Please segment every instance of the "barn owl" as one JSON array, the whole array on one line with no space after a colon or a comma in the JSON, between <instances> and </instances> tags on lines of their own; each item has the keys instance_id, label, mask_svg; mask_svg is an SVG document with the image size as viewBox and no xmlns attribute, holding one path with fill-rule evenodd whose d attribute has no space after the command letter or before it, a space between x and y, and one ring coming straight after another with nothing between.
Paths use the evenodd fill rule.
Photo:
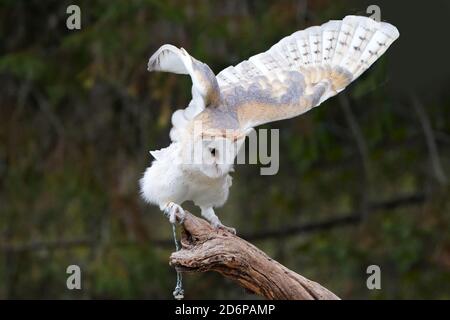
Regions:
<instances>
[{"instance_id":1,"label":"barn owl","mask_svg":"<svg viewBox=\"0 0 450 320\"><path fill-rule=\"evenodd\" d=\"M183 218L184 212L181 203L192 200L201 210L201 215L217 228L222 228L235 233L235 229L224 226L214 212L214 208L222 206L228 198L234 159L247 134L255 127L269 122L292 118L308 111L341 91L372 65L399 36L398 28L388 23L375 21L370 18L359 16L347 16L342 20L335 20L297 32L280 40L267 51L253 56L247 60L223 70L216 76L208 66L192 57L184 50L168 44L162 46L149 58L148 71L161 71L190 75L192 82L192 100L186 108L174 112L172 116L171 143L167 148L150 152L155 159L140 180L141 194L147 202L158 205L173 224L177 216ZM198 160L192 162L192 156Z\"/></svg>"}]
</instances>

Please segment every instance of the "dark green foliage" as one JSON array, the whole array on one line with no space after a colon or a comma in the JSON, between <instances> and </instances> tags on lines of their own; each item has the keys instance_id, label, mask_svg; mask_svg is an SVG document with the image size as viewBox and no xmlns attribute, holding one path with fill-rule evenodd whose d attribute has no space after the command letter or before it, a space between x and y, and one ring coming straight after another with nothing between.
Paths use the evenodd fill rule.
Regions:
<instances>
[{"instance_id":1,"label":"dark green foliage","mask_svg":"<svg viewBox=\"0 0 450 320\"><path fill-rule=\"evenodd\" d=\"M209 64L215 72L267 49L281 38L303 28L350 14L364 14L366 4L347 1L307 1L306 12L302 1L166 1L144 0L122 1L75 1L82 9L82 30L69 32L65 26L67 1L0 1L0 298L171 298L176 273L167 265L172 243L160 242L171 237L170 225L157 208L146 205L139 197L138 180L151 159L147 151L167 146L171 112L189 103L191 86L188 77L166 74L149 74L146 70L147 59L161 44L170 43L184 47L195 57ZM368 154L363 155L338 98L334 98L300 118L271 124L265 128L280 128L280 172L274 176L260 176L258 166L237 166L228 203L217 212L225 224L235 226L240 234L252 235L293 226L329 221L348 214L361 215L357 221L283 237L263 237L252 242L290 268L322 284L343 298L450 298L450 216L449 187L438 183L421 123L411 104L410 86L394 70L406 70L402 57L413 54L405 51L402 41L411 37L404 23L400 38L383 58L345 92ZM439 83L433 92L416 91L430 121L444 171L450 179L450 96L442 88L446 83ZM186 275L186 297L191 298L252 298L236 285L215 274ZM82 291L66 290L66 266L77 263L83 270ZM382 272L382 290L371 291L366 288L366 267L371 264L380 265ZM367 210L376 204L412 194L426 194L425 201ZM396 25L396 8L384 13ZM433 74L419 75L432 81Z\"/></svg>"}]
</instances>

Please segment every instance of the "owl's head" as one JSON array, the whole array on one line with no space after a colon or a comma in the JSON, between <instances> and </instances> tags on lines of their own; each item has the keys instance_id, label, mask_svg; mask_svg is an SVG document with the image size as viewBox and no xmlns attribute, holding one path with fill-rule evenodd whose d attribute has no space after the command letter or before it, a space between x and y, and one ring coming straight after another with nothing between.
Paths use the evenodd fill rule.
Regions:
<instances>
[{"instance_id":1,"label":"owl's head","mask_svg":"<svg viewBox=\"0 0 450 320\"><path fill-rule=\"evenodd\" d=\"M203 132L192 139L190 143L183 143L183 160L193 170L198 171L211 178L217 178L225 175L233 170L234 161L245 139L245 135L241 134L236 134L235 132L227 133L221 132L219 135L217 132L211 133Z\"/></svg>"}]
</instances>

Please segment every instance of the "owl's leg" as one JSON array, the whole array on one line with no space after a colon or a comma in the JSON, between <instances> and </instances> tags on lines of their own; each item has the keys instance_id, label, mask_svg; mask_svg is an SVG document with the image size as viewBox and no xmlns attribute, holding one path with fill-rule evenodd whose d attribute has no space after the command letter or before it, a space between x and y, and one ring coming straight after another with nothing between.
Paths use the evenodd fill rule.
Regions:
<instances>
[{"instance_id":1,"label":"owl's leg","mask_svg":"<svg viewBox=\"0 0 450 320\"><path fill-rule=\"evenodd\" d=\"M223 225L215 213L212 207L201 207L201 215L205 218L216 228L217 228L223 229L230 232L234 234L236 234L236 229Z\"/></svg>"},{"instance_id":2,"label":"owl's leg","mask_svg":"<svg viewBox=\"0 0 450 320\"><path fill-rule=\"evenodd\" d=\"M172 202L169 202L165 204L160 206L161 209L171 223L175 223L176 221L176 214L178 213L180 217L181 218L180 223L182 223L185 217L185 213L183 208L179 205Z\"/></svg>"}]
</instances>

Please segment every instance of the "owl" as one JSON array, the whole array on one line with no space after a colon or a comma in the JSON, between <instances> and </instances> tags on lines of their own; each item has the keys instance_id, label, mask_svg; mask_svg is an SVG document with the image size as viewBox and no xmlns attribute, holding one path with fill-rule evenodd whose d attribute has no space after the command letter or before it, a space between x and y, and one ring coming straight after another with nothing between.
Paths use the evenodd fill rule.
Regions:
<instances>
[{"instance_id":1,"label":"owl","mask_svg":"<svg viewBox=\"0 0 450 320\"><path fill-rule=\"evenodd\" d=\"M192 99L187 107L174 112L171 119L173 127L170 132L171 143L168 147L150 152L154 159L150 167L146 169L140 181L141 194L146 201L159 206L172 223L185 214L181 205L186 201L192 201L201 209L201 215L215 227L235 233L235 229L223 225L213 210L226 202L232 182L230 174L233 170L234 160L247 135L255 127L269 122L292 118L305 113L346 88L376 61L399 36L398 28L388 23L375 21L368 17L356 16L347 16L342 20L332 20L320 26L310 27L282 39L267 51L253 56L247 60L223 70L216 76L208 66L192 57L184 50L168 44L162 46L149 58L148 71L162 71L189 75L192 81Z\"/></svg>"}]
</instances>

